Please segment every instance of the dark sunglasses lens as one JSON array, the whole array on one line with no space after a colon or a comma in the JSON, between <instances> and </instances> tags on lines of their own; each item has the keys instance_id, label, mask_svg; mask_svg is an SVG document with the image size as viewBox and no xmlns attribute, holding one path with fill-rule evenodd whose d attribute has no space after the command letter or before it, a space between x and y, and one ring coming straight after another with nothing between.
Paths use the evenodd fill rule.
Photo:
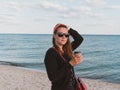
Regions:
<instances>
[{"instance_id":1,"label":"dark sunglasses lens","mask_svg":"<svg viewBox=\"0 0 120 90\"><path fill-rule=\"evenodd\" d=\"M63 34L58 34L59 37L63 37Z\"/></svg>"},{"instance_id":2,"label":"dark sunglasses lens","mask_svg":"<svg viewBox=\"0 0 120 90\"><path fill-rule=\"evenodd\" d=\"M65 35L65 37L69 37L69 35Z\"/></svg>"},{"instance_id":3,"label":"dark sunglasses lens","mask_svg":"<svg viewBox=\"0 0 120 90\"><path fill-rule=\"evenodd\" d=\"M65 34L58 34L59 37L64 37L62 36L69 37L69 35Z\"/></svg>"}]
</instances>

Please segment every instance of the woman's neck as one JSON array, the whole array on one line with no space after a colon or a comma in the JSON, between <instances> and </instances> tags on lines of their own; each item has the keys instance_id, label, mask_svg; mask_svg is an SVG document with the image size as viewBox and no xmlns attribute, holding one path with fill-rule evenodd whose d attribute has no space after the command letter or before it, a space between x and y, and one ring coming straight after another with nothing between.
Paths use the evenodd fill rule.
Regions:
<instances>
[{"instance_id":1,"label":"woman's neck","mask_svg":"<svg viewBox=\"0 0 120 90\"><path fill-rule=\"evenodd\" d=\"M64 53L63 49L63 45L57 45L59 49L62 53Z\"/></svg>"},{"instance_id":2,"label":"woman's neck","mask_svg":"<svg viewBox=\"0 0 120 90\"><path fill-rule=\"evenodd\" d=\"M63 51L63 46L59 46L61 45L58 46L61 51Z\"/></svg>"}]
</instances>

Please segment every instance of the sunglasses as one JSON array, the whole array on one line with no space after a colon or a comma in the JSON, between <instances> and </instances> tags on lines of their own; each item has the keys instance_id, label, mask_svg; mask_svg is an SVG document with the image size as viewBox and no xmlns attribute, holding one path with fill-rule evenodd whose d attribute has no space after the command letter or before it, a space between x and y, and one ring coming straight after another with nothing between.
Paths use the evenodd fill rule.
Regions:
<instances>
[{"instance_id":1,"label":"sunglasses","mask_svg":"<svg viewBox=\"0 0 120 90\"><path fill-rule=\"evenodd\" d=\"M64 37L68 38L69 36L69 34L63 33L55 33L60 37L66 36Z\"/></svg>"}]
</instances>

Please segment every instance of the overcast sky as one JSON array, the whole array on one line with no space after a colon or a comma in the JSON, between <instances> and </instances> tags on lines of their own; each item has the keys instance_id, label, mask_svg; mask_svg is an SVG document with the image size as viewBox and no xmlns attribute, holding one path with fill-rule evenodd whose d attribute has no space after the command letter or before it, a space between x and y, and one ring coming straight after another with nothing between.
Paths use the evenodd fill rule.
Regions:
<instances>
[{"instance_id":1,"label":"overcast sky","mask_svg":"<svg viewBox=\"0 0 120 90\"><path fill-rule=\"evenodd\" d=\"M77 30L79 33L84 34L120 34L120 0L0 0L0 33L26 33L41 34L52 33L54 25L58 23L63 23Z\"/></svg>"}]
</instances>

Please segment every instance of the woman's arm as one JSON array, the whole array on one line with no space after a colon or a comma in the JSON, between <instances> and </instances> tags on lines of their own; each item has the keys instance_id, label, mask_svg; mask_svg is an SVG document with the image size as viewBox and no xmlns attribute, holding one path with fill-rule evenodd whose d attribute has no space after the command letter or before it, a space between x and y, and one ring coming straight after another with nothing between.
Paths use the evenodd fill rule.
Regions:
<instances>
[{"instance_id":1,"label":"woman's arm","mask_svg":"<svg viewBox=\"0 0 120 90\"><path fill-rule=\"evenodd\" d=\"M83 37L76 31L71 28L69 30L69 34L73 37L74 41L72 41L71 45L72 43L72 49L74 50L82 43L83 39Z\"/></svg>"}]
</instances>

